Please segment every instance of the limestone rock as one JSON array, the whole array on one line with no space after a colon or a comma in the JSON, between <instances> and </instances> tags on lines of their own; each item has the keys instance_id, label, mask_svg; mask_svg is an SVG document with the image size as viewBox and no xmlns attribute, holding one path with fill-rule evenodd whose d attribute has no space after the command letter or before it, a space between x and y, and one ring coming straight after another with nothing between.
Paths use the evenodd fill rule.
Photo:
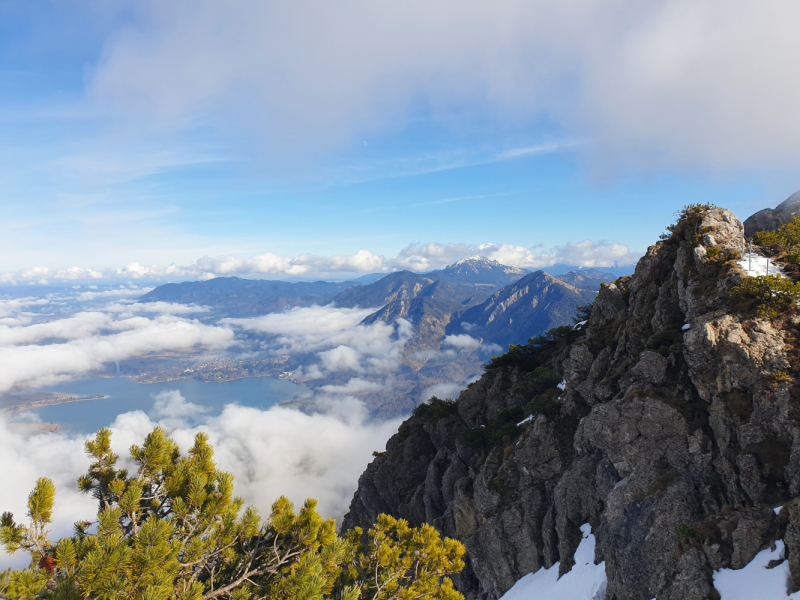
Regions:
<instances>
[{"instance_id":1,"label":"limestone rock","mask_svg":"<svg viewBox=\"0 0 800 600\"><path fill-rule=\"evenodd\" d=\"M560 563L561 574L572 568L582 523L590 523L597 538L596 559L605 561L608 580L606 600L700 600L714 598L712 570L741 567L779 538L785 540L794 588L800 588L800 397L791 373L799 358L800 318L770 321L730 311L727 292L745 275L738 267L719 258L740 248L745 229L727 209L712 209L681 221L671 237L648 248L633 274L601 289L586 327L566 334L563 344L542 349L535 360L491 370L462 394L450 415L410 417L362 476L343 527L369 527L379 512L389 512L416 525L426 521L467 545L468 566L455 582L468 599L496 600L525 574ZM557 371L564 379L563 389L531 390L529 373L538 366ZM525 406L539 408L528 421L498 429L500 420L523 414ZM773 507L786 506L777 516Z\"/></svg>"}]
</instances>

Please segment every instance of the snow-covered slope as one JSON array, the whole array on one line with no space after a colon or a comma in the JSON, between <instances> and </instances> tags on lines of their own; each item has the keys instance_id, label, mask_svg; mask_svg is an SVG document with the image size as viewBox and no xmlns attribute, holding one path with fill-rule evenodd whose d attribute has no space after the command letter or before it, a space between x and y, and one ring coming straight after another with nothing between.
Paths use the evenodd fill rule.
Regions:
<instances>
[{"instance_id":1,"label":"snow-covered slope","mask_svg":"<svg viewBox=\"0 0 800 600\"><path fill-rule=\"evenodd\" d=\"M790 574L788 562L784 558L785 547L783 541L775 541L774 550L766 549L757 554L755 558L743 568L738 570L728 569L722 569L714 573L714 586L719 593L721 600L800 600L800 591L789 596L787 594Z\"/></svg>"},{"instance_id":2,"label":"snow-covered slope","mask_svg":"<svg viewBox=\"0 0 800 600\"><path fill-rule=\"evenodd\" d=\"M525 576L503 595L500 600L604 600L607 582L604 562L594 565L595 549L595 538L591 531L591 527L588 523L581 526L583 537L574 555L575 564L571 570L559 579L559 562L548 569L543 569Z\"/></svg>"},{"instance_id":3,"label":"snow-covered slope","mask_svg":"<svg viewBox=\"0 0 800 600\"><path fill-rule=\"evenodd\" d=\"M581 527L583 538L575 554L576 563L570 571L558 580L559 562L548 569L541 569L520 579L500 600L604 600L607 582L604 563L594 564L595 540L588 523ZM720 600L800 600L800 592L787 595L790 574L783 541L776 541L774 547L762 551L742 569L722 569L713 573L714 588L720 593Z\"/></svg>"}]
</instances>

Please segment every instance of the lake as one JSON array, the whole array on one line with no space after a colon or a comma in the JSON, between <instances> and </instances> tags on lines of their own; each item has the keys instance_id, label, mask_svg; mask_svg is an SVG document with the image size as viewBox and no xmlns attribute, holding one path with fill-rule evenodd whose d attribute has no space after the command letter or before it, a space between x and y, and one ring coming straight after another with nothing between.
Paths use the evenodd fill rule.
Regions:
<instances>
[{"instance_id":1,"label":"lake","mask_svg":"<svg viewBox=\"0 0 800 600\"><path fill-rule=\"evenodd\" d=\"M207 408L205 415L218 415L225 405L235 403L245 406L266 409L299 393L307 393L308 389L288 381L270 377L248 378L225 382L204 382L192 379L187 379L161 383L141 384L129 378L117 377L79 380L57 384L41 391L48 391L82 396L107 395L108 399L75 402L46 407L29 411L38 415L43 422L59 423L65 431L90 433L111 424L119 414L139 410L149 414L153 408L155 395L163 391L178 390L187 401Z\"/></svg>"}]
</instances>

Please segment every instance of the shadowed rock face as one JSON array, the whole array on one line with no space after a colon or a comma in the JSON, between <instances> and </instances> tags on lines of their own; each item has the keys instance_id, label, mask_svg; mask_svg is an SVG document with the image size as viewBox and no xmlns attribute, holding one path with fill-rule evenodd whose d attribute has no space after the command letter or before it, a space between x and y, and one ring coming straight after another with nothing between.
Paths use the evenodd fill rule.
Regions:
<instances>
[{"instance_id":1,"label":"shadowed rock face","mask_svg":"<svg viewBox=\"0 0 800 600\"><path fill-rule=\"evenodd\" d=\"M787 222L794 216L800 216L800 192L797 192L780 204L774 209L767 208L757 212L744 221L744 232L746 237L751 237L756 233L760 231L770 231L777 230L783 224Z\"/></svg>"},{"instance_id":2,"label":"shadowed rock face","mask_svg":"<svg viewBox=\"0 0 800 600\"><path fill-rule=\"evenodd\" d=\"M706 249L734 250L740 246L744 226L729 210L715 209L683 219L670 239L650 247L631 277L623 277L600 290L587 326L544 348L531 358L490 370L461 394L456 406L421 412L407 420L363 474L343 527L368 527L381 511L405 518L415 526L425 521L466 544L469 561L456 583L468 598L497 599L525 574L559 562L562 574L570 569L581 536L580 525L589 522L597 538L596 561L605 561L608 580L607 600L696 600L716 598L711 571L722 568L741 568L777 539L785 539L794 585L800 584L800 392L791 373L798 359L797 341L800 319L794 315L771 321L729 310L729 289L745 275L734 263L709 259ZM479 435L523 414L519 406L538 407L533 418L490 440ZM563 391L537 376L536 366L558 372L565 381ZM772 508L786 506L777 516ZM540 400L550 398L550 410Z\"/></svg>"}]
</instances>

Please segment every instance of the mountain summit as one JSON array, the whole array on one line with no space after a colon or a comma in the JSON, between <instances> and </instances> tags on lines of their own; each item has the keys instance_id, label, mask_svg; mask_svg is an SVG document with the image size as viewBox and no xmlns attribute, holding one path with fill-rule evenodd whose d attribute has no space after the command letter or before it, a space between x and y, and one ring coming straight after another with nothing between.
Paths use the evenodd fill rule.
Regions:
<instances>
[{"instance_id":1,"label":"mountain summit","mask_svg":"<svg viewBox=\"0 0 800 600\"><path fill-rule=\"evenodd\" d=\"M527 271L516 267L504 265L496 261L481 256L473 256L458 261L448 266L443 269L426 273L427 277L449 283L468 284L487 284L499 286L504 286L514 282L526 275Z\"/></svg>"}]
</instances>

